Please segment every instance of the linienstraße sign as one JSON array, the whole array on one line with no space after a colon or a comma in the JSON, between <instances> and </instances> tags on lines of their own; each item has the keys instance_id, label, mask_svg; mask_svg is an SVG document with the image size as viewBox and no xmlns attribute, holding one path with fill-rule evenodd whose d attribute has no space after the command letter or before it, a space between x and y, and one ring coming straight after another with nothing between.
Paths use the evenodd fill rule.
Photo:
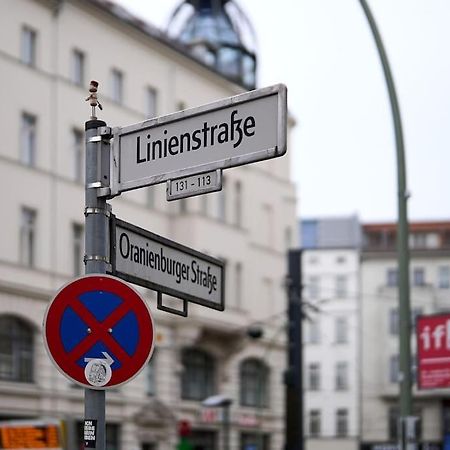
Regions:
<instances>
[{"instance_id":1,"label":"linienstra\u00dfe sign","mask_svg":"<svg viewBox=\"0 0 450 450\"><path fill-rule=\"evenodd\" d=\"M111 196L125 191L155 184L168 180L217 169L222 169L281 156L286 152L286 143L287 91L284 85L279 84L224 99L213 103L163 116L125 127L113 129L113 146Z\"/></svg>"},{"instance_id":2,"label":"linienstra\u00dfe sign","mask_svg":"<svg viewBox=\"0 0 450 450\"><path fill-rule=\"evenodd\" d=\"M218 310L224 311L224 262L160 236L112 216L110 221L111 263L112 269L110 273L132 283Z\"/></svg>"}]
</instances>

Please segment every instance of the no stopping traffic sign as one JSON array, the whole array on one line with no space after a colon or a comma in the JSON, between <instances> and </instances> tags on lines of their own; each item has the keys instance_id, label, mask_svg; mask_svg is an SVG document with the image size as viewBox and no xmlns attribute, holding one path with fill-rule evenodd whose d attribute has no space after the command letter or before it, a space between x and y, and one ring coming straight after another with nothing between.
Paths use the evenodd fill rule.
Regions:
<instances>
[{"instance_id":1,"label":"no stopping traffic sign","mask_svg":"<svg viewBox=\"0 0 450 450\"><path fill-rule=\"evenodd\" d=\"M47 351L60 372L73 381L85 387L96 389L105 389L123 384L136 376L145 366L150 358L154 347L154 326L150 312L145 302L137 292L127 284L117 278L106 275L88 275L77 279L64 286L56 295L48 307L44 319L44 340Z\"/></svg>"}]
</instances>

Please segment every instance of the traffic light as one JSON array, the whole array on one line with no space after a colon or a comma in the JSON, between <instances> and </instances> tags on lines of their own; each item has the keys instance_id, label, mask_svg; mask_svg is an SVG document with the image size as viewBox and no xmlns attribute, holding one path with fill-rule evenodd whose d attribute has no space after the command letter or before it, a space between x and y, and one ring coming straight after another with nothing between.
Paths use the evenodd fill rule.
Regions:
<instances>
[{"instance_id":1,"label":"traffic light","mask_svg":"<svg viewBox=\"0 0 450 450\"><path fill-rule=\"evenodd\" d=\"M191 423L186 420L182 420L178 422L178 431L179 441L177 446L177 450L193 450L193 446L192 445L188 439L188 437L191 433Z\"/></svg>"}]
</instances>

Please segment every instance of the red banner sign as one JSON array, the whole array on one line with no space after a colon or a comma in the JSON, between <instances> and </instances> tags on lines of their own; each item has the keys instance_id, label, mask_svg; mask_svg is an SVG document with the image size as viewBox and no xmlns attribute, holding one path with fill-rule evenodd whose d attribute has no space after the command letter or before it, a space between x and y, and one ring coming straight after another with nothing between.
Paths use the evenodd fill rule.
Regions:
<instances>
[{"instance_id":1,"label":"red banner sign","mask_svg":"<svg viewBox=\"0 0 450 450\"><path fill-rule=\"evenodd\" d=\"M427 389L446 388L450 387L450 314L440 314L442 315L422 316L418 317L416 326L417 340L418 382L419 389Z\"/></svg>"}]
</instances>

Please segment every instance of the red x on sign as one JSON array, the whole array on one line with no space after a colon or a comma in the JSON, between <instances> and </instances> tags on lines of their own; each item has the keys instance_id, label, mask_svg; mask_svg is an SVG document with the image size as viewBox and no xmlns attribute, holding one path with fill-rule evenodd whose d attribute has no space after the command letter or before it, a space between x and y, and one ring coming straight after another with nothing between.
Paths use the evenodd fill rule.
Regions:
<instances>
[{"instance_id":1,"label":"red x on sign","mask_svg":"<svg viewBox=\"0 0 450 450\"><path fill-rule=\"evenodd\" d=\"M97 389L103 389L120 385L135 377L147 363L153 350L154 340L154 330L152 318L145 302L135 290L117 278L106 275L90 275L76 279L61 289L49 305L44 320L44 339L48 353L59 370L71 380L86 387Z\"/></svg>"}]
</instances>

